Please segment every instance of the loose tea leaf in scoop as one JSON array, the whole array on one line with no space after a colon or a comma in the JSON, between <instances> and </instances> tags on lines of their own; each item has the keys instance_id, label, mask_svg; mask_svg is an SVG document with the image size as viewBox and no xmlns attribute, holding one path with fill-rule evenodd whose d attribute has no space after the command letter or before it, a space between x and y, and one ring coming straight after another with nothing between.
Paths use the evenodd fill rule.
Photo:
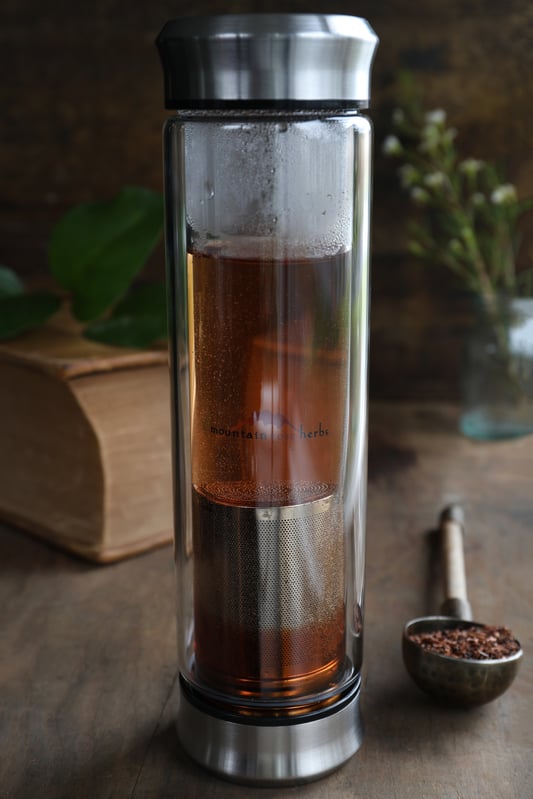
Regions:
<instances>
[{"instance_id":1,"label":"loose tea leaf in scoop","mask_svg":"<svg viewBox=\"0 0 533 799\"><path fill-rule=\"evenodd\" d=\"M504 627L490 626L477 627L473 626L466 626L414 634L408 636L411 640L427 650L441 655L463 659L484 660L497 660L508 657L519 651L520 647L509 629Z\"/></svg>"}]
</instances>

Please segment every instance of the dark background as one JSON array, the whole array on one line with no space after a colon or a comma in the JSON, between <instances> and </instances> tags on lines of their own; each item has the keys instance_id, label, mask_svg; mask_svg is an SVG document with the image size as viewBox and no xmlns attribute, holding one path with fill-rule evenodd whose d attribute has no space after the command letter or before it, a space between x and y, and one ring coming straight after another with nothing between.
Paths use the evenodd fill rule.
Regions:
<instances>
[{"instance_id":1,"label":"dark background","mask_svg":"<svg viewBox=\"0 0 533 799\"><path fill-rule=\"evenodd\" d=\"M161 71L153 39L167 19L183 15L226 12L295 11L356 14L367 18L381 38L373 75L372 115L376 136L374 200L371 395L384 398L457 397L461 346L469 318L469 302L448 274L435 267L421 266L406 255L404 232L409 207L400 193L390 163L381 157L380 144L389 131L399 69L411 69L425 93L427 108L443 107L458 130L462 154L500 161L522 197L533 196L533 4L528 0L362 0L358 2L244 2L136 0L97 0L75 3L70 0L2 0L0 15L0 262L27 275L45 272L47 239L56 220L74 203L109 198L127 183L162 189L161 127L165 117ZM527 230L520 261L533 263L533 238ZM163 275L162 247L151 260L150 271Z\"/></svg>"}]
</instances>

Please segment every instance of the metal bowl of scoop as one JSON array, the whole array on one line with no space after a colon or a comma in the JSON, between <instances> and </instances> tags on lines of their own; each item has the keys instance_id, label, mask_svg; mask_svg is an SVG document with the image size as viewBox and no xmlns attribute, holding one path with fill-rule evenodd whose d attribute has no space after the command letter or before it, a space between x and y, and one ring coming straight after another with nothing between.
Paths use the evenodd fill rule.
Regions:
<instances>
[{"instance_id":1,"label":"metal bowl of scoop","mask_svg":"<svg viewBox=\"0 0 533 799\"><path fill-rule=\"evenodd\" d=\"M503 658L478 660L443 655L429 650L412 640L411 636L441 630L480 628L486 626L475 622L456 619L444 616L429 616L412 620L404 626L402 641L402 650L405 667L417 686L438 701L451 706L468 708L487 703L495 699L505 692L515 678L523 652L521 647L513 654Z\"/></svg>"}]
</instances>

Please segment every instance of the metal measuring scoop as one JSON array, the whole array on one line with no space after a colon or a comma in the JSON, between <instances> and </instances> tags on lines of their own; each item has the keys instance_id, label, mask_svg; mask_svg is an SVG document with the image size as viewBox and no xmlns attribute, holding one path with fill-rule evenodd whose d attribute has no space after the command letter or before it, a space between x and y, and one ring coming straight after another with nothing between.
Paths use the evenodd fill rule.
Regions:
<instances>
[{"instance_id":1,"label":"metal measuring scoop","mask_svg":"<svg viewBox=\"0 0 533 799\"><path fill-rule=\"evenodd\" d=\"M430 651L411 639L412 635L456 628L482 628L486 626L472 621L471 607L467 597L463 547L464 513L459 505L451 505L443 511L440 518L440 530L444 568L444 581L445 599L441 607L441 615L424 617L411 620L404 626L402 642L403 659L408 672L419 687L436 699L450 705L465 707L471 707L489 702L501 695L514 681L523 652L518 642L519 650L510 656L497 659L477 660L447 656Z\"/></svg>"}]
</instances>

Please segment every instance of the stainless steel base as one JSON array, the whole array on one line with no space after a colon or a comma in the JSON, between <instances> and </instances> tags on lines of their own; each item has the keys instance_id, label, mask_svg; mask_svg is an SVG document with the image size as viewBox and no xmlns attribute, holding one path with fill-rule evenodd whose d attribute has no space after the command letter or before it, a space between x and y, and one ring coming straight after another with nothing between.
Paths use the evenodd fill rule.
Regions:
<instances>
[{"instance_id":1,"label":"stainless steel base","mask_svg":"<svg viewBox=\"0 0 533 799\"><path fill-rule=\"evenodd\" d=\"M338 709L333 706L328 714L311 720L279 725L235 722L212 715L197 707L182 688L177 723L179 739L186 752L201 765L225 778L244 783L260 785L293 784L317 779L335 770L347 761L358 749L362 742L362 725L360 711L360 688L357 684L352 695L340 701Z\"/></svg>"}]
</instances>

